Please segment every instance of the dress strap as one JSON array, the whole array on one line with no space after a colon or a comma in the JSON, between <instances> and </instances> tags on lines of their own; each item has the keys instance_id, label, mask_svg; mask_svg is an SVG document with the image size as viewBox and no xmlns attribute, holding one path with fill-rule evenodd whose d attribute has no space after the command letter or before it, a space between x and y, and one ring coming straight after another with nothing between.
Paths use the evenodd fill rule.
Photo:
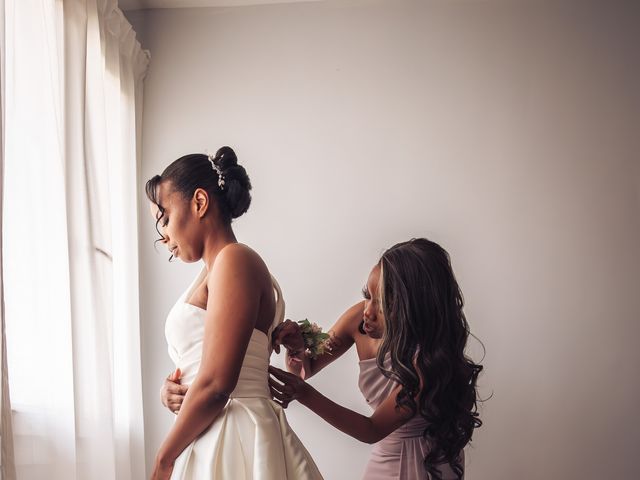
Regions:
<instances>
[{"instance_id":1,"label":"dress strap","mask_svg":"<svg viewBox=\"0 0 640 480\"><path fill-rule=\"evenodd\" d=\"M273 275L271 275L271 278L276 301L274 319L271 325L268 330L267 335L269 342L269 347L271 352L271 334L273 330L278 325L283 322L285 313L285 302L283 296L282 291L277 281Z\"/></svg>"},{"instance_id":2,"label":"dress strap","mask_svg":"<svg viewBox=\"0 0 640 480\"><path fill-rule=\"evenodd\" d=\"M183 292L182 296L183 302L187 302L195 290L201 283L207 275L207 270L206 266L203 266L201 271L191 283L187 289Z\"/></svg>"}]
</instances>

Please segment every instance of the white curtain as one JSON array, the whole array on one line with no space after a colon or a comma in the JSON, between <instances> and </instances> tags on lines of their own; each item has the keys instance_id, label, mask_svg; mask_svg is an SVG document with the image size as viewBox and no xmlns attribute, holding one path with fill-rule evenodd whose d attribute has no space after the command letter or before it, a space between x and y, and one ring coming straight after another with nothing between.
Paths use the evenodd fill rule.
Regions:
<instances>
[{"instance_id":1,"label":"white curtain","mask_svg":"<svg viewBox=\"0 0 640 480\"><path fill-rule=\"evenodd\" d=\"M5 112L4 271L9 378L12 397L15 460L18 479L145 479L138 290L137 213L136 201L142 79L148 65L148 54L142 50L115 0L5 0L6 105Z\"/></svg>"},{"instance_id":2,"label":"white curtain","mask_svg":"<svg viewBox=\"0 0 640 480\"><path fill-rule=\"evenodd\" d=\"M14 460L11 409L9 392L4 311L4 284L2 270L2 236L3 218L2 213L4 166L4 114L5 94L4 90L5 82L4 43L4 0L0 0L0 480L15 480L16 476Z\"/></svg>"}]
</instances>

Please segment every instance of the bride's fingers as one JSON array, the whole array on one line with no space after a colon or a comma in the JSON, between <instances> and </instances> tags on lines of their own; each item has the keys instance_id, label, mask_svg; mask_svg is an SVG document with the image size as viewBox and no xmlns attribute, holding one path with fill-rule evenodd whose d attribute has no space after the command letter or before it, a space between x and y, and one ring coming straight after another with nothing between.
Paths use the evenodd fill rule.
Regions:
<instances>
[{"instance_id":1,"label":"bride's fingers","mask_svg":"<svg viewBox=\"0 0 640 480\"><path fill-rule=\"evenodd\" d=\"M163 388L167 393L169 395L179 395L184 396L186 393L188 389L188 385L181 385L176 383L166 382Z\"/></svg>"},{"instance_id":2,"label":"bride's fingers","mask_svg":"<svg viewBox=\"0 0 640 480\"><path fill-rule=\"evenodd\" d=\"M185 394L179 392L177 393L173 392L169 392L168 397L169 400L175 402L180 402L180 403L184 400L185 396Z\"/></svg>"},{"instance_id":3,"label":"bride's fingers","mask_svg":"<svg viewBox=\"0 0 640 480\"><path fill-rule=\"evenodd\" d=\"M187 393L189 387L187 385L173 384L168 387L168 392L183 396Z\"/></svg>"},{"instance_id":4,"label":"bride's fingers","mask_svg":"<svg viewBox=\"0 0 640 480\"><path fill-rule=\"evenodd\" d=\"M180 399L184 399L185 395L186 395L186 391L176 390L167 390L167 397L170 398Z\"/></svg>"}]
</instances>

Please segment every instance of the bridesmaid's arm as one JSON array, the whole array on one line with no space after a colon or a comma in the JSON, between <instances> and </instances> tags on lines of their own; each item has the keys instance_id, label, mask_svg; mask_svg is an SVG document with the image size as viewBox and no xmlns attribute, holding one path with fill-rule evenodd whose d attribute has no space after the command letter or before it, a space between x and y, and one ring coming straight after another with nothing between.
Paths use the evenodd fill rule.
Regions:
<instances>
[{"instance_id":1,"label":"bridesmaid's arm","mask_svg":"<svg viewBox=\"0 0 640 480\"><path fill-rule=\"evenodd\" d=\"M396 407L396 398L401 388L400 386L393 390L389 397L383 401L369 417L355 412L340 405L327 398L308 384L296 376L274 367L269 367L270 374L284 384L279 386L271 379L271 386L277 390L288 392L283 396L289 400L296 399L330 424L344 433L362 442L371 444L380 441L408 421L413 416L410 410L404 407Z\"/></svg>"},{"instance_id":2,"label":"bridesmaid's arm","mask_svg":"<svg viewBox=\"0 0 640 480\"><path fill-rule=\"evenodd\" d=\"M286 362L287 370L301 378L307 379L314 375L345 353L354 343L354 338L358 331L358 327L362 321L364 309L364 302L361 301L351 307L341 315L334 325L327 332L330 336L329 344L331 349L326 351L315 359L312 359L303 354L299 356L290 356L288 348L286 351ZM301 336L299 328L296 324L295 326L297 334ZM288 325L282 325L287 329ZM302 343L301 337L298 343ZM293 335L293 331L289 334Z\"/></svg>"},{"instance_id":3,"label":"bridesmaid's arm","mask_svg":"<svg viewBox=\"0 0 640 480\"><path fill-rule=\"evenodd\" d=\"M176 420L157 454L156 465L161 466L173 465L180 453L212 423L224 407L230 394L236 386L242 364L258 313L260 295L254 279L259 275L256 261L243 246L231 245L221 251L209 276L207 283L209 293L206 312L201 365L194 381L189 387Z\"/></svg>"}]
</instances>

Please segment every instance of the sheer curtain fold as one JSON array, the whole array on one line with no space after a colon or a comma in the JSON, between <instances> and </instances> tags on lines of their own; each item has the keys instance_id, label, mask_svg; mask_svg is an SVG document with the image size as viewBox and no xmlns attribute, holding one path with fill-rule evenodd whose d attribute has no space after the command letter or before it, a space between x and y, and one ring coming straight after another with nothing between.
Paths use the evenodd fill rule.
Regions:
<instances>
[{"instance_id":1,"label":"sheer curtain fold","mask_svg":"<svg viewBox=\"0 0 640 480\"><path fill-rule=\"evenodd\" d=\"M143 78L149 60L114 0L7 0L7 50L14 53L8 65L7 146L7 178L12 179L5 193L6 204L5 249L12 259L3 265L7 287L7 334L15 426L16 467L19 479L144 479L141 368L138 304L136 176L139 150L139 122Z\"/></svg>"},{"instance_id":2,"label":"sheer curtain fold","mask_svg":"<svg viewBox=\"0 0 640 480\"><path fill-rule=\"evenodd\" d=\"M2 269L3 260L2 241L3 217L2 213L4 181L4 132L5 76L5 61L4 46L5 42L4 27L4 0L0 0L0 480L15 480L16 476L14 460L12 423L8 376L5 327L4 284Z\"/></svg>"}]
</instances>

